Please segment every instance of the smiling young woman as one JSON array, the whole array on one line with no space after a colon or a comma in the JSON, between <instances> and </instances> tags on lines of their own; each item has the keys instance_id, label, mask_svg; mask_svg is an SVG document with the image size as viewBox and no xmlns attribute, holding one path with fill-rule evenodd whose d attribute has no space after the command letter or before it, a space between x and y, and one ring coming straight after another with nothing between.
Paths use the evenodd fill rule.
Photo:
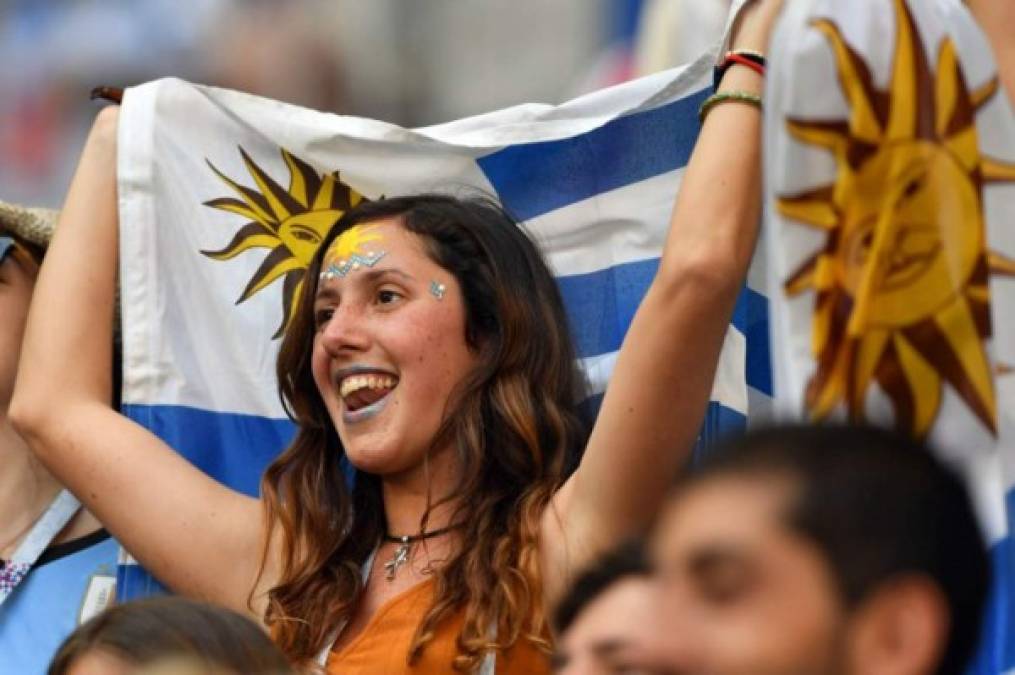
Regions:
<instances>
[{"instance_id":1,"label":"smiling young woman","mask_svg":"<svg viewBox=\"0 0 1015 675\"><path fill-rule=\"evenodd\" d=\"M244 497L209 479L149 433L109 409L100 398L109 333L97 314L111 315L116 267L116 109L101 112L88 140L35 294L11 415L41 458L71 487L142 563L177 591L248 611L265 622L289 659L308 664L324 652L332 672L446 672L450 669L518 674L548 672L550 639L544 618L575 572L600 553L646 529L697 435L726 328L756 240L760 193L759 110L730 94L709 113L684 178L659 270L630 327L596 422L588 435L577 415L582 388L558 290L535 246L496 203L429 195L382 200L351 209L327 235L311 265L297 314L285 335L277 367L281 394L300 431L293 443L265 473L261 500ZM734 46L750 50L763 49L781 0L758 0L743 13ZM720 84L742 98L760 94L763 79L752 68L733 66ZM342 469L343 457L356 471L350 488Z\"/></svg>"}]
</instances>

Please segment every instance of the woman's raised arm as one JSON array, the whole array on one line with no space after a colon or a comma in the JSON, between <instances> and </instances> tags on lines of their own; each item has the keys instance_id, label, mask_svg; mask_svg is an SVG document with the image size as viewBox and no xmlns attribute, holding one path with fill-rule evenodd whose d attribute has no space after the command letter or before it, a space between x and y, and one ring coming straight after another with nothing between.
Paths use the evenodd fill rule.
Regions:
<instances>
[{"instance_id":1,"label":"woman's raised arm","mask_svg":"<svg viewBox=\"0 0 1015 675\"><path fill-rule=\"evenodd\" d=\"M721 346L756 243L760 215L761 115L757 108L739 102L716 106L707 117L687 167L671 219L670 229L657 275L637 311L622 346L595 425L579 468L557 495L543 522L547 591L552 601L571 573L620 540L640 534L648 526L696 438L707 406ZM743 10L733 48L764 52L782 0L759 0ZM730 68L719 89L761 95L764 79L749 68Z\"/></svg>"},{"instance_id":2,"label":"woman's raised arm","mask_svg":"<svg viewBox=\"0 0 1015 675\"><path fill-rule=\"evenodd\" d=\"M10 413L13 424L47 466L147 568L176 591L244 610L256 575L262 544L262 520L259 502L235 492L207 477L152 434L110 408L113 302L116 279L118 229L116 172L117 108L109 107L100 112L87 140L35 288Z\"/></svg>"}]
</instances>

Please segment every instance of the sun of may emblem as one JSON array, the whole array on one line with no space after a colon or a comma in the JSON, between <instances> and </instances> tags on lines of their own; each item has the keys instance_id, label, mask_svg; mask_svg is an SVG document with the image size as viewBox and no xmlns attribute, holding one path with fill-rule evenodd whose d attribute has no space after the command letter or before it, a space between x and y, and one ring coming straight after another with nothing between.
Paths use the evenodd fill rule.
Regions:
<instances>
[{"instance_id":1,"label":"sun of may emblem","mask_svg":"<svg viewBox=\"0 0 1015 675\"><path fill-rule=\"evenodd\" d=\"M285 189L256 164L241 147L240 152L249 173L256 183L256 189L241 185L226 176L208 161L210 168L238 194L240 198L224 197L205 202L206 206L227 211L245 217L249 222L239 229L230 243L220 251L201 251L215 260L228 260L252 248L270 249L268 254L237 300L237 304L243 302L276 280L283 277L283 318L273 338L280 337L296 312L296 301L301 291L307 269L321 242L333 224L349 209L366 198L340 181L338 172L320 175L310 165L282 148L281 153L290 173L289 188Z\"/></svg>"},{"instance_id":2,"label":"sun of may emblem","mask_svg":"<svg viewBox=\"0 0 1015 675\"><path fill-rule=\"evenodd\" d=\"M832 151L838 172L834 184L777 200L780 214L826 233L825 245L794 272L784 286L790 297L812 288L816 292L812 346L818 364L805 393L805 405L814 419L822 419L843 402L853 420L863 420L868 391L875 381L892 402L898 427L919 436L927 435L939 412L944 384L948 383L991 433L996 433L996 407L991 365L983 343L991 334L988 277L990 273L1015 275L1015 262L987 250L981 191L987 182L1015 180L1015 167L985 158L979 151L974 114L1000 89L996 78L971 91L960 68L954 43L946 36L939 49L934 72L905 0L893 0L897 25L894 61L888 91L877 90L868 66L831 20L819 19L812 24L831 44L841 85L850 109L848 120L788 120L789 133L802 142Z\"/></svg>"}]
</instances>

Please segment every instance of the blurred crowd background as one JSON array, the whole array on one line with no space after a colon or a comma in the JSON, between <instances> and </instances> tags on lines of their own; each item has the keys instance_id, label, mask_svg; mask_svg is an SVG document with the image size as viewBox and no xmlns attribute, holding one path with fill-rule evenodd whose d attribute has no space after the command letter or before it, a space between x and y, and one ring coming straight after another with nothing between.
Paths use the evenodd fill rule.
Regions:
<instances>
[{"instance_id":1,"label":"blurred crowd background","mask_svg":"<svg viewBox=\"0 0 1015 675\"><path fill-rule=\"evenodd\" d=\"M96 85L127 86L166 76L245 91L324 111L377 118L405 126L429 125L525 102L554 103L640 75L686 62L709 48L722 32L730 0L0 0L0 157L0 190L7 201L58 207L96 107L87 96Z\"/></svg>"}]
</instances>

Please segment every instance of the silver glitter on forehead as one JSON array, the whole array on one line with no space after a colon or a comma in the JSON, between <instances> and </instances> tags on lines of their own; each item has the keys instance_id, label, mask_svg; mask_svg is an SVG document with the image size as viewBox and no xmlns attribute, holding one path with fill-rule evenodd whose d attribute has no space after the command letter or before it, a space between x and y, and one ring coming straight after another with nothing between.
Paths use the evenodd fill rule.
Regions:
<instances>
[{"instance_id":1,"label":"silver glitter on forehead","mask_svg":"<svg viewBox=\"0 0 1015 675\"><path fill-rule=\"evenodd\" d=\"M429 288L430 292L433 296L439 300L442 300L446 292L446 286L443 284L436 281L431 281Z\"/></svg>"},{"instance_id":2,"label":"silver glitter on forehead","mask_svg":"<svg viewBox=\"0 0 1015 675\"><path fill-rule=\"evenodd\" d=\"M344 278L351 272L357 271L364 267L373 267L383 258L387 255L387 251L379 251L377 252L367 252L362 255L354 253L348 259L335 261L329 264L327 268L321 272L319 277L321 281L328 281L337 278Z\"/></svg>"}]
</instances>

